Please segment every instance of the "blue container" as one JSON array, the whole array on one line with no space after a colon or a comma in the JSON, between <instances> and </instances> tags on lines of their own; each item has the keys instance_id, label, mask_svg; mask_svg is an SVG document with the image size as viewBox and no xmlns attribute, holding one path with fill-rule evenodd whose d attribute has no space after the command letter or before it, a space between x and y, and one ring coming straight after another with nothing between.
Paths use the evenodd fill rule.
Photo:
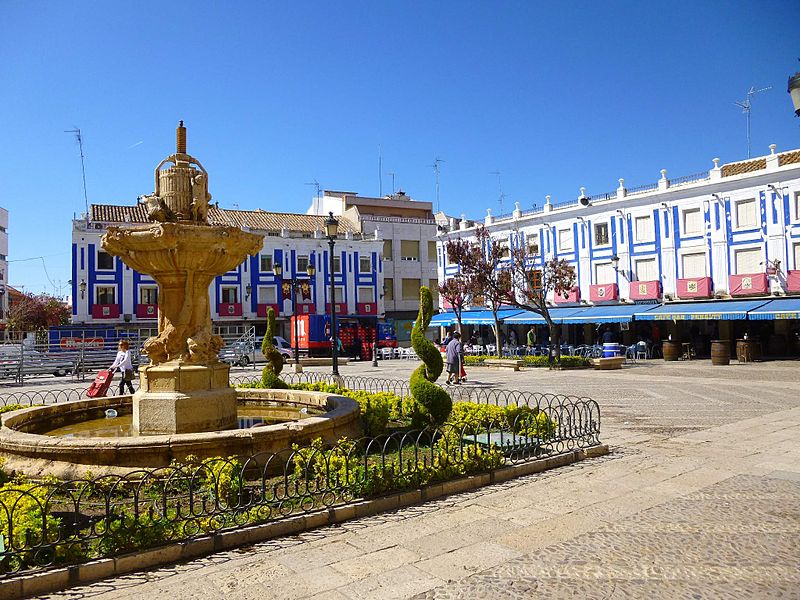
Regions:
<instances>
[{"instance_id":1,"label":"blue container","mask_svg":"<svg viewBox=\"0 0 800 600\"><path fill-rule=\"evenodd\" d=\"M620 344L616 343L603 343L603 357L605 358L621 356L621 348Z\"/></svg>"}]
</instances>

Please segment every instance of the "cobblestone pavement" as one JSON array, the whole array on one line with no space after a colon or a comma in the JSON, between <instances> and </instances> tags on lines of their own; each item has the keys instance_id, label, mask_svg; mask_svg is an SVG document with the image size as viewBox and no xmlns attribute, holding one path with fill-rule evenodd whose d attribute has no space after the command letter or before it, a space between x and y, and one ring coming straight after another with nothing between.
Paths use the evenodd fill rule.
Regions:
<instances>
[{"instance_id":1,"label":"cobblestone pavement","mask_svg":"<svg viewBox=\"0 0 800 600\"><path fill-rule=\"evenodd\" d=\"M530 370L520 373L472 368L469 385L576 394L595 398L602 408L602 439L613 447L611 455L430 503L168 567L124 576L61 592L49 597L64 599L93 598L307 598L323 599L458 598L800 598L800 387L796 361L712 367L708 361L672 364L655 361L616 372ZM389 360L377 368L349 364L341 373L404 378L419 363Z\"/></svg>"}]
</instances>

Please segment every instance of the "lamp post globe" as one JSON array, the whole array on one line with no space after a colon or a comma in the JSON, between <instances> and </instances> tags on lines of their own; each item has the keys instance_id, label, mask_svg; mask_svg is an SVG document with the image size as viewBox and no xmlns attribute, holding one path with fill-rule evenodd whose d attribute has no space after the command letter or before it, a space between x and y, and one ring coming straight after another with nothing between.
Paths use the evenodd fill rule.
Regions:
<instances>
[{"instance_id":1,"label":"lamp post globe","mask_svg":"<svg viewBox=\"0 0 800 600\"><path fill-rule=\"evenodd\" d=\"M338 366L338 330L336 322L335 287L334 265L335 267L334 254L335 243L338 233L338 220L334 217L333 212L329 212L329 217L324 221L325 232L328 239L329 247L329 263L330 279L329 283L330 293L330 312L331 334L332 368L332 373L334 377L339 377Z\"/></svg>"},{"instance_id":2,"label":"lamp post globe","mask_svg":"<svg viewBox=\"0 0 800 600\"><path fill-rule=\"evenodd\" d=\"M795 112L795 116L800 116L800 72L797 72L788 79L788 93L790 94L793 104Z\"/></svg>"}]
</instances>

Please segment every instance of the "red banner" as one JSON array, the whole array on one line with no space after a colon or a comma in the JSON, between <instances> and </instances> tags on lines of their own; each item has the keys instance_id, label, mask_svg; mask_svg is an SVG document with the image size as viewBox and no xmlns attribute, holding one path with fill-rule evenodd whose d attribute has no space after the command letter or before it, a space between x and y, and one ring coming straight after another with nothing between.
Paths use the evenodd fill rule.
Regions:
<instances>
[{"instance_id":1,"label":"red banner","mask_svg":"<svg viewBox=\"0 0 800 600\"><path fill-rule=\"evenodd\" d=\"M768 293L768 278L765 272L753 274L730 275L729 282L730 292L731 296L762 295Z\"/></svg>"},{"instance_id":2,"label":"red banner","mask_svg":"<svg viewBox=\"0 0 800 600\"><path fill-rule=\"evenodd\" d=\"M789 270L787 274L787 280L786 278L788 292L800 292L800 270Z\"/></svg>"},{"instance_id":3,"label":"red banner","mask_svg":"<svg viewBox=\"0 0 800 600\"><path fill-rule=\"evenodd\" d=\"M630 283L630 299L635 300L658 299L661 295L661 285L660 281L634 281Z\"/></svg>"},{"instance_id":4,"label":"red banner","mask_svg":"<svg viewBox=\"0 0 800 600\"><path fill-rule=\"evenodd\" d=\"M576 286L571 289L565 296L565 292L555 293L554 300L556 304L561 304L578 303L580 300L580 288Z\"/></svg>"},{"instance_id":5,"label":"red banner","mask_svg":"<svg viewBox=\"0 0 800 600\"><path fill-rule=\"evenodd\" d=\"M590 286L590 300L593 302L605 302L618 300L619 296L619 289L616 283L609 284L598 284Z\"/></svg>"},{"instance_id":6,"label":"red banner","mask_svg":"<svg viewBox=\"0 0 800 600\"><path fill-rule=\"evenodd\" d=\"M686 278L677 280L677 294L679 298L709 298L712 294L712 283L710 277L702 277L700 278Z\"/></svg>"}]
</instances>

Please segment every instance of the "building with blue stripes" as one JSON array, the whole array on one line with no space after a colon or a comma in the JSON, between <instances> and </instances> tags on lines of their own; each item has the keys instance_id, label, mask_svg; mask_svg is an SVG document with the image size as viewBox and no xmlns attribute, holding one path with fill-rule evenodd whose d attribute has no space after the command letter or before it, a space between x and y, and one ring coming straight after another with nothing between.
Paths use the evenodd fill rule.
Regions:
<instances>
[{"instance_id":1,"label":"building with blue stripes","mask_svg":"<svg viewBox=\"0 0 800 600\"><path fill-rule=\"evenodd\" d=\"M224 209L211 205L208 215L209 223L233 225L264 236L263 248L258 255L249 257L234 269L216 278L209 289L211 312L217 334L236 336L257 324L262 331L268 307L273 307L284 327L283 336L289 338L288 318L293 314L291 281L300 281L296 294L297 314L304 315L328 314L330 298L330 264L328 240L324 236L324 216ZM72 245L72 323L90 328L136 329L143 336L156 334L158 313L158 290L155 282L102 250L99 240L109 225L140 225L148 223L145 207L140 204L131 206L94 204L87 218L73 220ZM383 315L383 270L381 256L384 241L376 234L365 236L345 217L341 217L334 257L334 296L337 314L343 317L373 323ZM281 264L281 276L276 276L275 264ZM315 266L313 277L308 275L308 265Z\"/></svg>"},{"instance_id":2,"label":"building with blue stripes","mask_svg":"<svg viewBox=\"0 0 800 600\"><path fill-rule=\"evenodd\" d=\"M489 209L483 220L495 243L508 247L509 261L513 250L524 244L536 265L553 258L566 259L576 270L577 284L567 297L549 298L556 321L569 326L566 333L578 342L590 342L603 322L619 328L624 342L651 335L657 320L659 334L690 338L734 340L746 333L763 340L764 349L778 355L800 353L798 343L798 299L791 296L800 293L800 149L778 153L774 144L766 156L720 165L716 158L710 170L683 177L669 178L665 169L656 183L629 188L621 178L615 191L591 195L582 187L578 198L558 203L548 195L543 207L523 211L518 203L510 215L493 216ZM440 282L458 273L459 266L448 264L444 246L449 239L473 237L476 223L463 216L438 237L438 272ZM508 327L537 325L545 322L537 315L518 312L503 319ZM436 318L440 324L453 320L447 311Z\"/></svg>"}]
</instances>

